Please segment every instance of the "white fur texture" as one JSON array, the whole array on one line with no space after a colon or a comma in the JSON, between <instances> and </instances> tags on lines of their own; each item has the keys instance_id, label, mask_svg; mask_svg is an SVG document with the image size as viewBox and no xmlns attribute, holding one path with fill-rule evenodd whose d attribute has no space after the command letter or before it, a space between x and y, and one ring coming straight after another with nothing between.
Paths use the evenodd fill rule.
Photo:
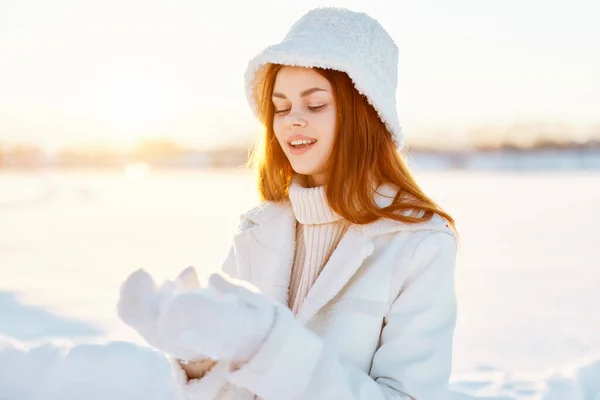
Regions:
<instances>
[{"instance_id":1,"label":"white fur texture","mask_svg":"<svg viewBox=\"0 0 600 400\"><path fill-rule=\"evenodd\" d=\"M158 335L157 325L160 312L165 302L179 292L196 289L200 287L196 270L190 266L182 271L173 281L167 280L159 287L145 270L140 269L132 273L121 286L117 309L118 316L123 322L137 331L147 342L150 346L160 349L164 347Z\"/></svg>"},{"instance_id":2,"label":"white fur texture","mask_svg":"<svg viewBox=\"0 0 600 400\"><path fill-rule=\"evenodd\" d=\"M245 74L245 89L248 102L255 115L262 121L258 106L261 100L266 68L268 63L307 67L318 67L344 71L349 75L359 93L364 95L386 125L397 147L404 148L404 139L396 108L396 95L398 68L398 46L378 21L364 13L336 7L324 7L310 10L295 23L282 41L266 48L249 62Z\"/></svg>"},{"instance_id":3,"label":"white fur texture","mask_svg":"<svg viewBox=\"0 0 600 400\"><path fill-rule=\"evenodd\" d=\"M245 288L228 281L218 274L210 277L210 284L218 296L208 296L202 291L191 291L177 294L167 301L158 321L158 328L160 340L172 355L183 360L190 360L206 357L237 361L244 361L252 356L269 333L274 316L274 304L259 293L255 293Z\"/></svg>"}]
</instances>

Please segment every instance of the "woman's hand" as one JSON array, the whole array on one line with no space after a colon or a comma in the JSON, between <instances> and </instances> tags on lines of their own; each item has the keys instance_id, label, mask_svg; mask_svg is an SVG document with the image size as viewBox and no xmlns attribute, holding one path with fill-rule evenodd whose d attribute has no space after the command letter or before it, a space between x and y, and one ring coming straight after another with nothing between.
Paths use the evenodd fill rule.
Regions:
<instances>
[{"instance_id":1,"label":"woman's hand","mask_svg":"<svg viewBox=\"0 0 600 400\"><path fill-rule=\"evenodd\" d=\"M140 269L132 273L121 286L117 309L118 316L124 323L132 327L146 340L149 345L158 349L164 350L163 345L158 336L157 324L160 311L165 302L179 292L196 289L200 287L196 270L190 266L182 271L173 281L167 280L158 288L151 276L144 270Z\"/></svg>"},{"instance_id":2,"label":"woman's hand","mask_svg":"<svg viewBox=\"0 0 600 400\"><path fill-rule=\"evenodd\" d=\"M206 359L201 359L192 361L185 363L179 360L179 364L186 374L188 379L200 379L208 372L214 367L217 361L213 360L209 358L204 358Z\"/></svg>"},{"instance_id":3,"label":"woman's hand","mask_svg":"<svg viewBox=\"0 0 600 400\"><path fill-rule=\"evenodd\" d=\"M181 292L166 301L158 319L158 335L163 346L176 357L183 360L192 360L205 357L240 362L248 361L258 349L269 333L274 322L276 305L264 296L228 281L220 275L214 274L209 279L210 287L215 291L193 291Z\"/></svg>"}]
</instances>

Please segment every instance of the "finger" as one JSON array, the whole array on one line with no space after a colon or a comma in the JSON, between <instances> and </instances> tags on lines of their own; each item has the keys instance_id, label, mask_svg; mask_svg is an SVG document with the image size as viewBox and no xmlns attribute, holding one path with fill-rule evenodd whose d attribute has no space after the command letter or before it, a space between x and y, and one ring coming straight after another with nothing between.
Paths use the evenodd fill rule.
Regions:
<instances>
[{"instance_id":1,"label":"finger","mask_svg":"<svg viewBox=\"0 0 600 400\"><path fill-rule=\"evenodd\" d=\"M260 300L261 295L260 290L249 283L241 281L240 284L233 283L219 274L212 274L209 278L209 284L218 292L222 294L230 294L235 296L235 297L243 302L253 303Z\"/></svg>"},{"instance_id":2,"label":"finger","mask_svg":"<svg viewBox=\"0 0 600 400\"><path fill-rule=\"evenodd\" d=\"M242 285L253 286L249 283L242 281L238 281L241 283L234 282L226 278L219 274L215 273L209 277L209 287L216 291L220 296L230 294L239 297L239 295L244 295L244 292L248 292L248 289Z\"/></svg>"},{"instance_id":3,"label":"finger","mask_svg":"<svg viewBox=\"0 0 600 400\"><path fill-rule=\"evenodd\" d=\"M148 272L143 269L139 269L129 275L129 276L121 286L121 296L124 296L128 298L135 299L146 296L151 296L156 290L156 285L153 279Z\"/></svg>"},{"instance_id":4,"label":"finger","mask_svg":"<svg viewBox=\"0 0 600 400\"><path fill-rule=\"evenodd\" d=\"M237 291L237 285L233 284L220 275L215 273L210 276L208 282L209 280L209 285L219 292L224 293L229 293Z\"/></svg>"},{"instance_id":5,"label":"finger","mask_svg":"<svg viewBox=\"0 0 600 400\"><path fill-rule=\"evenodd\" d=\"M120 295L117 306L117 310L119 318L128 324L130 324L140 318L144 318L144 314L148 312L147 308L156 290L156 285L150 275L144 269L139 269L130 275L121 286Z\"/></svg>"},{"instance_id":6,"label":"finger","mask_svg":"<svg viewBox=\"0 0 600 400\"><path fill-rule=\"evenodd\" d=\"M196 269L192 266L188 266L179 274L175 280L176 285L180 289L195 289L200 287L198 276Z\"/></svg>"}]
</instances>

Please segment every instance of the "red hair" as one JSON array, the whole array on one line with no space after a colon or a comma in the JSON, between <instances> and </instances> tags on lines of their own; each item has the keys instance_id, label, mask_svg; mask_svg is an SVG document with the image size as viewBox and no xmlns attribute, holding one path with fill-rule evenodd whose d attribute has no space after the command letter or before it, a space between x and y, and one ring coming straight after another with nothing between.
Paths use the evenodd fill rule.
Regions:
<instances>
[{"instance_id":1,"label":"red hair","mask_svg":"<svg viewBox=\"0 0 600 400\"><path fill-rule=\"evenodd\" d=\"M351 79L345 72L314 67L315 71L326 78L332 86L338 112L336 141L325 169L327 199L332 209L345 219L356 224L366 224L381 218L388 218L407 223L417 223L430 220L434 214L441 215L454 230L454 220L423 192L412 176L396 147L388 130L366 98L357 91ZM258 173L258 189L261 200L280 201L288 199L288 189L294 172L273 131L274 105L271 99L277 74L284 65L269 64L265 72L264 86L259 104L259 115L265 129L261 139L253 148L250 161ZM374 190L382 184L392 184L399 189L392 203L383 209L375 203Z\"/></svg>"}]
</instances>

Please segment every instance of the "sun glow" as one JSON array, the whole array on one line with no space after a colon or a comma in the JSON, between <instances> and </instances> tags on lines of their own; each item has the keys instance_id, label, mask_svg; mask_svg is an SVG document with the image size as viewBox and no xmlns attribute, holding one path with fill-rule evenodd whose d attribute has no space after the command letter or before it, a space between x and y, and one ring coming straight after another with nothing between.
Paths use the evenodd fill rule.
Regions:
<instances>
[{"instance_id":1,"label":"sun glow","mask_svg":"<svg viewBox=\"0 0 600 400\"><path fill-rule=\"evenodd\" d=\"M151 167L149 164L141 162L132 162L125 165L124 169L124 173L125 177L129 180L141 180L145 179L150 176L151 171Z\"/></svg>"},{"instance_id":2,"label":"sun glow","mask_svg":"<svg viewBox=\"0 0 600 400\"><path fill-rule=\"evenodd\" d=\"M161 131L173 113L174 99L170 83L163 78L139 71L141 72L134 72L121 73L99 81L96 99L96 115L104 122L124 141L133 141Z\"/></svg>"}]
</instances>

